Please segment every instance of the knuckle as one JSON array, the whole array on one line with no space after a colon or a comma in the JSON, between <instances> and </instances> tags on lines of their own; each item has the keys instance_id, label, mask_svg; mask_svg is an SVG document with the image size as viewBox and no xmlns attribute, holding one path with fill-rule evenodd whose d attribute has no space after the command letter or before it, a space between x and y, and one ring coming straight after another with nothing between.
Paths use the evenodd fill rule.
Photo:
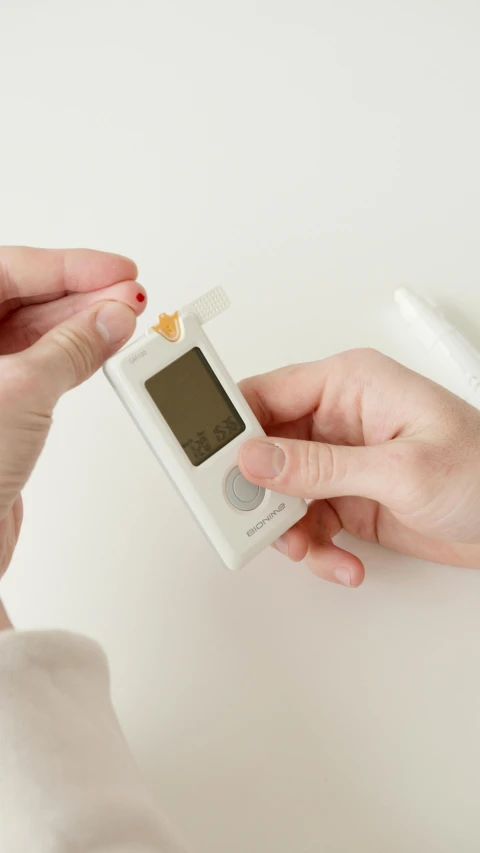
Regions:
<instances>
[{"instance_id":1,"label":"knuckle","mask_svg":"<svg viewBox=\"0 0 480 853\"><path fill-rule=\"evenodd\" d=\"M344 360L357 361L363 359L372 359L372 360L380 355L378 351L373 348L369 347L356 347L343 351L340 355Z\"/></svg>"},{"instance_id":2,"label":"knuckle","mask_svg":"<svg viewBox=\"0 0 480 853\"><path fill-rule=\"evenodd\" d=\"M343 352L336 356L333 356L338 371L337 380L342 382L344 386L349 388L356 387L361 389L371 381L371 377L380 374L385 368L389 361L388 357L377 350L372 348L354 348Z\"/></svg>"},{"instance_id":3,"label":"knuckle","mask_svg":"<svg viewBox=\"0 0 480 853\"><path fill-rule=\"evenodd\" d=\"M3 357L0 366L0 412L1 428L13 428L15 432L17 449L29 442L28 436L37 433L46 434L51 423L51 408L45 398L43 384L38 381L38 375L27 360L21 356Z\"/></svg>"},{"instance_id":4,"label":"knuckle","mask_svg":"<svg viewBox=\"0 0 480 853\"><path fill-rule=\"evenodd\" d=\"M357 368L374 368L381 362L385 362L388 360L386 356L376 349L371 347L360 347L347 350L340 354L340 357L349 368L353 365Z\"/></svg>"},{"instance_id":5,"label":"knuckle","mask_svg":"<svg viewBox=\"0 0 480 853\"><path fill-rule=\"evenodd\" d=\"M303 444L303 452L301 455L299 472L301 481L304 485L306 497L313 497L317 494L320 484L323 488L333 481L334 473L334 462L332 450L328 445L321 445L316 442L308 441Z\"/></svg>"},{"instance_id":6,"label":"knuckle","mask_svg":"<svg viewBox=\"0 0 480 853\"><path fill-rule=\"evenodd\" d=\"M72 379L72 385L76 385L92 374L95 369L95 359L89 342L86 336L76 330L59 327L52 332L51 341L52 345L57 348L68 364L71 371Z\"/></svg>"}]
</instances>

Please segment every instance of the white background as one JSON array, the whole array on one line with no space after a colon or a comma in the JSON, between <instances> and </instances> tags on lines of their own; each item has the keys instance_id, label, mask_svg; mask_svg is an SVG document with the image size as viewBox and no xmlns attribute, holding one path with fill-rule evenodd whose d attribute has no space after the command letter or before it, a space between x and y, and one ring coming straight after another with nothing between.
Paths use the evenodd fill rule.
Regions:
<instances>
[{"instance_id":1,"label":"white background","mask_svg":"<svg viewBox=\"0 0 480 853\"><path fill-rule=\"evenodd\" d=\"M64 1L0 0L0 239L4 243L105 248L134 256L150 298L146 322L217 284L226 285L234 307L210 326L211 336L235 378L354 346L373 345L462 393L455 371L424 353L395 312L390 293L400 283L437 298L470 336L480 343L480 119L480 7L477 0L241 0ZM91 634L105 646L111 659L114 699L134 751L165 810L198 853L405 853L473 853L480 849L478 794L480 783L480 573L428 565L359 543L349 543L367 564L367 581L357 592L326 585L271 551L240 573L228 573L219 563L100 374L61 403L46 451L26 492L26 517L22 540L3 590L12 615L19 626L62 626Z\"/></svg>"}]
</instances>

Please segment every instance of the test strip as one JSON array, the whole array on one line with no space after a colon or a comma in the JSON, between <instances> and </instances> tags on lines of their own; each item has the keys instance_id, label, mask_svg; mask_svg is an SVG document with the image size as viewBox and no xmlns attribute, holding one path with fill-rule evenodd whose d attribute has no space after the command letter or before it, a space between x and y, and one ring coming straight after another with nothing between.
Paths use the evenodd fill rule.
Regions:
<instances>
[{"instance_id":1,"label":"test strip","mask_svg":"<svg viewBox=\"0 0 480 853\"><path fill-rule=\"evenodd\" d=\"M182 308L180 312L182 316L193 314L201 325L205 324L230 307L230 301L223 287L217 286L187 305Z\"/></svg>"}]
</instances>

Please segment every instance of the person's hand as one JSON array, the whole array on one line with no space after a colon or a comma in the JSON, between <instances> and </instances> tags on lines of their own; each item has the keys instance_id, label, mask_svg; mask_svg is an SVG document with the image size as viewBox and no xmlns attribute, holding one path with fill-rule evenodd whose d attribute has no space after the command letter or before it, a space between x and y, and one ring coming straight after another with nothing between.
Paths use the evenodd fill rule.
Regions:
<instances>
[{"instance_id":1,"label":"person's hand","mask_svg":"<svg viewBox=\"0 0 480 853\"><path fill-rule=\"evenodd\" d=\"M246 478L262 487L312 500L306 517L276 543L277 548L294 560L306 559L311 569L322 578L349 586L358 586L364 578L364 568L358 557L335 546L331 539L343 529L356 536L429 561L480 569L480 412L443 388L372 350L355 350L315 363L289 367L244 381L240 387L270 438L246 442L239 453L238 465Z\"/></svg>"},{"instance_id":2,"label":"person's hand","mask_svg":"<svg viewBox=\"0 0 480 853\"><path fill-rule=\"evenodd\" d=\"M22 517L21 490L30 475L45 442L51 423L53 408L61 395L90 377L106 359L124 344L134 331L137 316L145 308L145 291L136 283L137 269L132 261L121 256L86 250L69 250L63 251L0 247L0 578L8 566L19 535ZM0 603L0 628L9 624Z\"/></svg>"}]
</instances>

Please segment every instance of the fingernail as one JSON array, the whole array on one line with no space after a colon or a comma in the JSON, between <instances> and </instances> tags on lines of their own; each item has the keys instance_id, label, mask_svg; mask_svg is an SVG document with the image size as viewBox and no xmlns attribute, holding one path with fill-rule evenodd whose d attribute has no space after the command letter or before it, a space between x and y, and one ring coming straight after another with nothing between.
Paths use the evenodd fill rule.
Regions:
<instances>
[{"instance_id":1,"label":"fingernail","mask_svg":"<svg viewBox=\"0 0 480 853\"><path fill-rule=\"evenodd\" d=\"M270 479L276 477L283 469L285 462L285 452L279 447L264 441L250 441L244 448L242 452L243 463L249 474L256 478L265 478Z\"/></svg>"},{"instance_id":2,"label":"fingernail","mask_svg":"<svg viewBox=\"0 0 480 853\"><path fill-rule=\"evenodd\" d=\"M288 546L289 538L288 534L284 534L275 541L274 546L279 552L288 557L289 555L289 550Z\"/></svg>"},{"instance_id":3,"label":"fingernail","mask_svg":"<svg viewBox=\"0 0 480 853\"><path fill-rule=\"evenodd\" d=\"M345 586L349 587L351 584L351 580L350 573L348 569L343 567L339 567L334 570L334 576L339 583Z\"/></svg>"},{"instance_id":4,"label":"fingernail","mask_svg":"<svg viewBox=\"0 0 480 853\"><path fill-rule=\"evenodd\" d=\"M128 339L134 330L135 322L135 317L132 310L124 304L119 302L108 302L103 305L96 315L96 324L99 334L110 344L118 344Z\"/></svg>"}]
</instances>

